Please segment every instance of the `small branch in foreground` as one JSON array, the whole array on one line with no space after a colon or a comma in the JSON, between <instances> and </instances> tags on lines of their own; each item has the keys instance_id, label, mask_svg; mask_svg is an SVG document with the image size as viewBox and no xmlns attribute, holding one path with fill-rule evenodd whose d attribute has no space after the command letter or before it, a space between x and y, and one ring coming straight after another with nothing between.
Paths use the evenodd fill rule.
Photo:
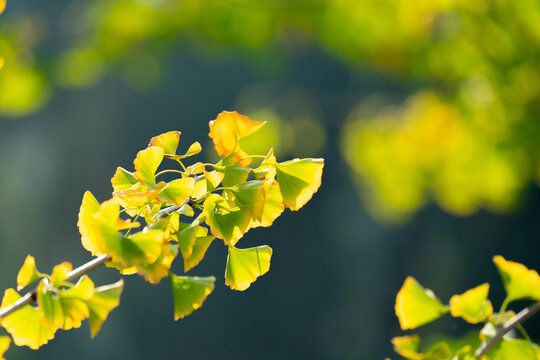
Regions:
<instances>
[{"instance_id":1,"label":"small branch in foreground","mask_svg":"<svg viewBox=\"0 0 540 360\"><path fill-rule=\"evenodd\" d=\"M514 328L526 320L540 310L540 301L521 311L511 319L505 323L503 325L497 332L493 338L492 338L475 352L475 355L478 357L485 355L497 341Z\"/></svg>"}]
</instances>

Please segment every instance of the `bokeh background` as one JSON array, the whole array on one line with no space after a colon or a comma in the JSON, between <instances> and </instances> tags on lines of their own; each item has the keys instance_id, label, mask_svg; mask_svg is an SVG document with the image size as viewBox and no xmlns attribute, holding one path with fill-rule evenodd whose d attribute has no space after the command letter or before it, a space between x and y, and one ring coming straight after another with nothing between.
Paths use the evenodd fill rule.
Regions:
<instances>
[{"instance_id":1,"label":"bokeh background","mask_svg":"<svg viewBox=\"0 0 540 360\"><path fill-rule=\"evenodd\" d=\"M200 140L206 150L199 159L214 159L207 123L223 110L233 110L268 123L260 135L245 140L252 149L275 148L279 159L323 156L326 162L321 189L301 212L283 214L271 228L251 230L240 245L269 244L274 250L270 271L244 292L230 291L222 282L227 250L216 242L193 274L217 276L217 287L201 309L175 323L168 280L154 287L135 276L128 277L120 307L113 311L97 337L91 341L87 327L58 334L53 341L38 351L13 347L7 352L8 359L137 359L160 358L221 359L381 359L393 355L389 338L401 334L393 310L394 298L405 277L411 274L445 300L485 281L492 283L491 296L497 308L504 293L491 259L496 253L540 270L540 189L540 4L534 0L416 0L308 0L304 1L194 0L84 0L66 1L10 0L0 19L0 56L6 60L0 79L0 288L12 287L26 255L31 253L43 271L66 259L78 265L91 259L81 246L76 221L83 192L90 189L101 202L111 196L110 179L118 165L131 170L134 156L153 136L169 130L182 130L181 147ZM419 330L420 334L462 335L470 328L460 320L448 318ZM114 270L100 269L93 274L97 284L115 281L119 276ZM540 320L532 319L525 324L533 338L540 338ZM175 273L181 273L182 264L174 264Z\"/></svg>"}]
</instances>

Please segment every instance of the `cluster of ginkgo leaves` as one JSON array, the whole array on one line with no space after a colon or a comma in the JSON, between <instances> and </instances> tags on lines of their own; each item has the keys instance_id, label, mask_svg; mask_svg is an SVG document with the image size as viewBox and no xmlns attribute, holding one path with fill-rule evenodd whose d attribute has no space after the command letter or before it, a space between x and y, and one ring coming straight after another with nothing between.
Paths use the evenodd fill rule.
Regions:
<instances>
[{"instance_id":1,"label":"cluster of ginkgo leaves","mask_svg":"<svg viewBox=\"0 0 540 360\"><path fill-rule=\"evenodd\" d=\"M184 163L186 159L201 152L201 145L195 141L184 154L176 154L181 133L175 130L152 138L147 148L138 153L134 162L134 173L119 167L112 179L113 197L101 203L89 192L85 192L80 210L78 224L84 248L96 256L106 256L106 266L117 268L124 275L137 273L154 285L167 276L170 280L173 294L175 320L188 315L201 306L214 287L215 277L179 276L170 272L172 262L181 253L185 273L199 264L214 239L220 238L229 249L224 282L232 289L243 291L269 270L272 250L268 245L249 248L237 248L236 244L249 229L257 227L269 227L286 208L296 211L309 201L320 186L324 159L296 159L278 163L272 149L265 155L248 154L241 147L240 140L265 125L235 112L222 112L210 125L210 136L213 140L217 154L224 156L215 164L196 162L190 165ZM37 282L36 306L27 305L1 319L1 324L11 335L15 344L36 349L51 340L58 329L66 330L79 327L84 319L88 319L92 337L96 335L109 312L118 305L123 286L123 281L97 288L86 274L72 284L72 264L65 263L55 266L51 275L38 272L34 257L28 256L17 277L17 291ZM9 289L4 294L2 309L22 298L16 290ZM0 358L9 345L10 337L0 337ZM165 159L177 165L177 169L157 170ZM177 178L167 182L159 180L166 174Z\"/></svg>"},{"instance_id":2,"label":"cluster of ginkgo leaves","mask_svg":"<svg viewBox=\"0 0 540 360\"><path fill-rule=\"evenodd\" d=\"M410 330L431 322L449 312L453 317L460 318L471 324L484 324L477 336L470 337L470 341L439 341L424 352L420 352L420 337L416 335L410 335L393 338L394 351L406 359L415 360L508 360L512 359L527 360L536 360L540 358L540 346L532 342L522 326L518 321L510 328L510 332L498 339L497 335L513 320L517 320L514 311L507 310L507 306L512 302L518 300L529 300L540 301L540 276L536 271L531 270L519 263L506 260L501 256L495 256L493 260L501 276L506 292L506 297L499 311L494 313L492 303L488 298L489 284L485 283L480 285L461 294L452 296L448 305L444 305L434 294L431 290L423 288L414 278L408 277L405 281L396 298L395 310L402 330ZM517 338L514 332L514 327L522 334L522 338ZM490 340L496 341L490 345Z\"/></svg>"}]
</instances>

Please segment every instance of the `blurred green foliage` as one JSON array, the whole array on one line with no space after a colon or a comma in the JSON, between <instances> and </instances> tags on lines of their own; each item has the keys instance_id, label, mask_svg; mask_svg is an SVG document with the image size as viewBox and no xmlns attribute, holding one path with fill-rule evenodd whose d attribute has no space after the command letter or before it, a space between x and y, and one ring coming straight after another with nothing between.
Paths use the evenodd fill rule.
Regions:
<instances>
[{"instance_id":1,"label":"blurred green foliage","mask_svg":"<svg viewBox=\"0 0 540 360\"><path fill-rule=\"evenodd\" d=\"M115 72L133 89L143 89L154 85L164 76L166 55L172 47L187 47L210 61L231 52L247 55L255 64L260 60L267 65L315 48L342 60L352 73L368 70L389 76L402 84L406 91L406 99L377 96L364 100L351 112L342 134L342 151L359 185L359 190L372 214L382 220L404 221L432 200L445 210L457 215L469 215L481 208L499 212L515 206L525 188L535 179L540 179L540 125L538 121L540 91L539 80L540 4L535 1L482 0L473 2L462 0L369 0L363 1L333 0L255 2L244 0L217 1L175 0L94 0L90 2L74 1L58 16L59 26L66 34L66 44L53 56L37 56L47 26L40 17L18 17L7 9L0 31L0 50L7 63L0 79L0 116L22 116L37 110L47 102L52 86L83 88L94 85L107 73ZM320 151L326 140L317 120L309 117L303 120L316 144L310 151ZM264 138L276 138L275 133L294 132L293 138L302 138L303 133L288 121L277 121L275 126L269 126ZM280 119L272 109L258 108L261 115ZM284 148L296 148L295 141L282 137Z\"/></svg>"}]
</instances>

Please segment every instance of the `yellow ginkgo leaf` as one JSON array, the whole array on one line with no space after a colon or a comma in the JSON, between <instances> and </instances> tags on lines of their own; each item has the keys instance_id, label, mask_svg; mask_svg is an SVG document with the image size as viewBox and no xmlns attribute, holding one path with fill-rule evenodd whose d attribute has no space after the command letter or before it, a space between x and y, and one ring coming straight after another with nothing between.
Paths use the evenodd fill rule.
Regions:
<instances>
[{"instance_id":1,"label":"yellow ginkgo leaf","mask_svg":"<svg viewBox=\"0 0 540 360\"><path fill-rule=\"evenodd\" d=\"M24 263L19 272L17 276L17 289L18 291L22 289L36 280L37 280L45 275L42 274L37 270L34 257L29 254L26 258Z\"/></svg>"},{"instance_id":2,"label":"yellow ginkgo leaf","mask_svg":"<svg viewBox=\"0 0 540 360\"><path fill-rule=\"evenodd\" d=\"M210 131L209 135L213 140L216 152L220 155L226 156L235 153L234 159L242 166L247 166L253 161L250 159L243 159L247 154L240 147L239 140L253 133L262 127L266 123L251 120L249 117L242 115L235 111L232 112L224 111L217 116L217 118L209 123Z\"/></svg>"},{"instance_id":3,"label":"yellow ginkgo leaf","mask_svg":"<svg viewBox=\"0 0 540 360\"><path fill-rule=\"evenodd\" d=\"M73 267L71 263L67 262L64 262L55 266L53 269L50 280L53 286L57 288L59 288L67 277L69 273L73 270Z\"/></svg>"},{"instance_id":4,"label":"yellow ginkgo leaf","mask_svg":"<svg viewBox=\"0 0 540 360\"><path fill-rule=\"evenodd\" d=\"M168 276L169 270L172 264L178 253L178 245L174 244L164 243L162 247L161 255L152 263L147 264L143 264L136 266L137 273L145 278L145 280L153 284L158 284L160 280Z\"/></svg>"},{"instance_id":5,"label":"yellow ginkgo leaf","mask_svg":"<svg viewBox=\"0 0 540 360\"><path fill-rule=\"evenodd\" d=\"M206 224L210 227L211 233L215 236L224 240L226 244L234 245L249 229L249 224L251 220L251 214L249 208L244 209L244 208L237 206L231 206L228 201L218 194L212 194L207 197L203 205L204 207L203 214Z\"/></svg>"},{"instance_id":6,"label":"yellow ginkgo leaf","mask_svg":"<svg viewBox=\"0 0 540 360\"><path fill-rule=\"evenodd\" d=\"M179 140L181 133L180 131L171 131L166 133L165 133L152 138L149 144L149 147L152 146L160 147L164 149L164 155L175 155L178 146Z\"/></svg>"},{"instance_id":7,"label":"yellow ginkgo leaf","mask_svg":"<svg viewBox=\"0 0 540 360\"><path fill-rule=\"evenodd\" d=\"M129 189L130 188L139 182L135 177L134 174L126 170L121 167L118 167L111 181L113 188L115 192Z\"/></svg>"},{"instance_id":8,"label":"yellow ginkgo leaf","mask_svg":"<svg viewBox=\"0 0 540 360\"><path fill-rule=\"evenodd\" d=\"M86 191L83 198L78 217L78 223L77 223L81 236L81 240L83 247L95 256L99 256L104 253L100 250L96 241L93 216L100 211L100 204L92 194L90 191Z\"/></svg>"},{"instance_id":9,"label":"yellow ginkgo leaf","mask_svg":"<svg viewBox=\"0 0 540 360\"><path fill-rule=\"evenodd\" d=\"M167 185L161 192L159 195L159 199L164 202L177 205L182 206L184 202L188 199L194 190L195 181L191 176L187 178L177 179L170 182Z\"/></svg>"},{"instance_id":10,"label":"yellow ginkgo leaf","mask_svg":"<svg viewBox=\"0 0 540 360\"><path fill-rule=\"evenodd\" d=\"M257 247L245 249L238 249L233 246L229 246L229 252L227 260L225 279L226 279L225 284L229 286L232 289L242 291L246 289L260 276L264 275L270 269L270 261L272 254L272 250L269 246L265 245Z\"/></svg>"},{"instance_id":11,"label":"yellow ginkgo leaf","mask_svg":"<svg viewBox=\"0 0 540 360\"><path fill-rule=\"evenodd\" d=\"M530 269L519 263L505 260L503 257L498 255L493 258L493 260L499 271L507 294L507 301L511 301L523 299L540 300L540 275L535 271Z\"/></svg>"},{"instance_id":12,"label":"yellow ginkgo leaf","mask_svg":"<svg viewBox=\"0 0 540 360\"><path fill-rule=\"evenodd\" d=\"M298 159L276 164L276 175L284 202L287 207L294 211L298 210L308 202L321 185L321 180L324 164L324 159Z\"/></svg>"},{"instance_id":13,"label":"yellow ginkgo leaf","mask_svg":"<svg viewBox=\"0 0 540 360\"><path fill-rule=\"evenodd\" d=\"M413 329L430 322L438 318L448 312L448 308L442 304L438 298L436 298L432 291L428 289L424 289L415 279L409 276L406 279L402 287L397 294L395 306L395 312L399 320L402 330Z\"/></svg>"},{"instance_id":14,"label":"yellow ginkgo leaf","mask_svg":"<svg viewBox=\"0 0 540 360\"><path fill-rule=\"evenodd\" d=\"M285 208L279 185L275 180L274 183L269 186L267 193L268 193L266 201L263 208L262 217L261 221L254 219L251 220L250 227L253 228L261 226L263 227L267 227L271 226L276 218L280 216L283 212Z\"/></svg>"},{"instance_id":15,"label":"yellow ginkgo leaf","mask_svg":"<svg viewBox=\"0 0 540 360\"><path fill-rule=\"evenodd\" d=\"M5 360L3 356L8 349L11 342L11 340L9 336L0 336L0 360Z\"/></svg>"},{"instance_id":16,"label":"yellow ginkgo leaf","mask_svg":"<svg viewBox=\"0 0 540 360\"><path fill-rule=\"evenodd\" d=\"M454 295L450 300L450 312L453 317L460 317L470 323L474 324L485 321L493 312L493 308L491 302L487 298L489 290L489 283L485 283L458 295Z\"/></svg>"},{"instance_id":17,"label":"yellow ginkgo leaf","mask_svg":"<svg viewBox=\"0 0 540 360\"><path fill-rule=\"evenodd\" d=\"M134 174L135 178L147 184L155 184L155 174L157 170L163 159L165 150L161 147L155 146L151 146L147 148L138 152L136 159L134 161L135 170L136 170Z\"/></svg>"},{"instance_id":18,"label":"yellow ginkgo leaf","mask_svg":"<svg viewBox=\"0 0 540 360\"><path fill-rule=\"evenodd\" d=\"M6 4L6 0L0 0L0 14L5 10ZM1 65L0 67L1 69Z\"/></svg>"},{"instance_id":19,"label":"yellow ginkgo leaf","mask_svg":"<svg viewBox=\"0 0 540 360\"><path fill-rule=\"evenodd\" d=\"M39 309L28 305L23 306L23 307L2 319L2 325L12 337L14 342L18 346L27 346L35 350L46 343L53 338L57 329L52 328L43 324L41 320L41 313ZM19 294L13 289L7 289L4 294L1 307L3 308L15 302L21 298Z\"/></svg>"}]
</instances>

